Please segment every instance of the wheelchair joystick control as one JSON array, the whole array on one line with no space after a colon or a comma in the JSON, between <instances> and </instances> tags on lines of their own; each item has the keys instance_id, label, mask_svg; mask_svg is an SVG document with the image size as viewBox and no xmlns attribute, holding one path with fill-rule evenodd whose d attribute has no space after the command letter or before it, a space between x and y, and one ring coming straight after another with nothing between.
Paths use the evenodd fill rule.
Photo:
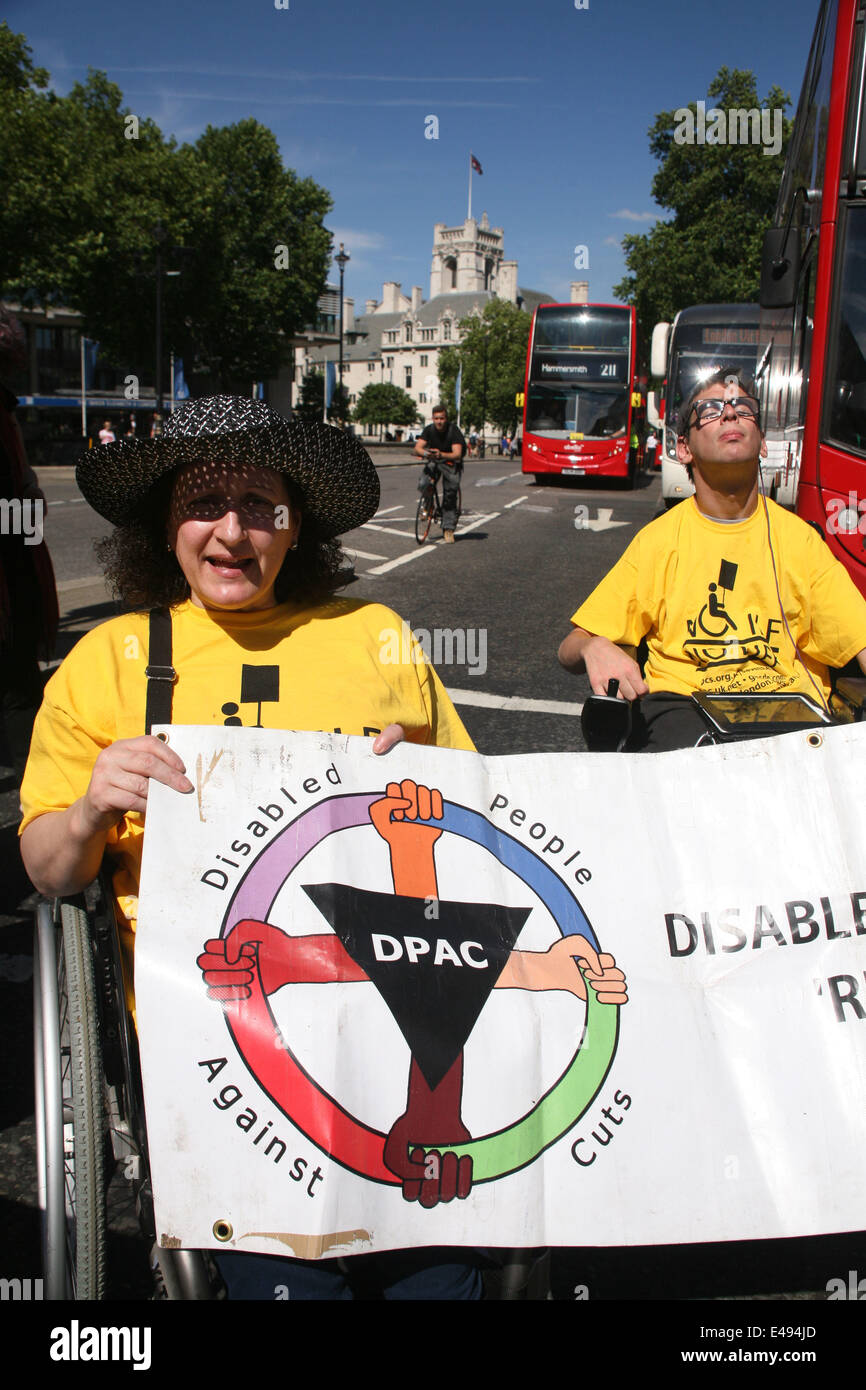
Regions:
<instances>
[{"instance_id":1,"label":"wheelchair joystick control","mask_svg":"<svg viewBox=\"0 0 866 1390\"><path fill-rule=\"evenodd\" d=\"M619 690L619 679L613 678L609 680L606 693L608 698L616 698Z\"/></svg>"}]
</instances>

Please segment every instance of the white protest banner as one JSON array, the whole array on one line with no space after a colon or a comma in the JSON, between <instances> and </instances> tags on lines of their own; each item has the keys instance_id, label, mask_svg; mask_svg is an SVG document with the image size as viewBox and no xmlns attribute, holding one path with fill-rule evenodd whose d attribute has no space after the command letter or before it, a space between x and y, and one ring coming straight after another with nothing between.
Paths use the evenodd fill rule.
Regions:
<instances>
[{"instance_id":1,"label":"white protest banner","mask_svg":"<svg viewBox=\"0 0 866 1390\"><path fill-rule=\"evenodd\" d=\"M853 726L735 745L651 756L564 754L493 758L404 744L377 758L366 739L243 729L172 727L166 732L196 787L187 797L151 783L136 953L136 993L158 1237L163 1243L319 1257L417 1245L618 1245L779 1237L866 1228L866 812L862 793L866 729Z\"/></svg>"}]
</instances>

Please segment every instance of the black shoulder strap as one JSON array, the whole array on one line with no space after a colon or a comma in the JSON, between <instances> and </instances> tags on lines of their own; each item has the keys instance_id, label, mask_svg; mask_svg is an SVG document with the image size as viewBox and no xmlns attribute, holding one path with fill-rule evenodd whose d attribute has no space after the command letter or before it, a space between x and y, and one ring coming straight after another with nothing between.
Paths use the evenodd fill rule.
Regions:
<instances>
[{"instance_id":1,"label":"black shoulder strap","mask_svg":"<svg viewBox=\"0 0 866 1390\"><path fill-rule=\"evenodd\" d=\"M170 611L166 609L152 609L149 615L149 640L148 663L145 672L147 680L146 709L146 733L150 734L153 724L170 724L172 720L173 685L178 676L172 665L172 623Z\"/></svg>"}]
</instances>

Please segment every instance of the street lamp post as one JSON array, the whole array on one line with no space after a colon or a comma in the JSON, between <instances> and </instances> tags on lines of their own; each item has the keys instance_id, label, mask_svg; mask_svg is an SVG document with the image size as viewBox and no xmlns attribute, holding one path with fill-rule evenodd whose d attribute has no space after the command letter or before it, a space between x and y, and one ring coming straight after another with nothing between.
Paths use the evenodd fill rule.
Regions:
<instances>
[{"instance_id":1,"label":"street lamp post","mask_svg":"<svg viewBox=\"0 0 866 1390\"><path fill-rule=\"evenodd\" d=\"M162 267L162 256L163 246L169 234L159 222L153 231L156 244L156 264L155 268L156 286L156 307L155 378L156 409L161 417L163 409L162 374L162 284L163 276L175 278L180 275L180 271L164 271ZM169 248L170 251L178 248Z\"/></svg>"},{"instance_id":2,"label":"street lamp post","mask_svg":"<svg viewBox=\"0 0 866 1390\"><path fill-rule=\"evenodd\" d=\"M157 224L154 233L156 244L156 266L155 270L156 284L156 311L155 378L156 410L161 418L163 407L162 380L162 246L167 234L161 224Z\"/></svg>"},{"instance_id":3,"label":"street lamp post","mask_svg":"<svg viewBox=\"0 0 866 1390\"><path fill-rule=\"evenodd\" d=\"M339 267L340 277L339 318L339 360L338 387L342 393L343 358L343 329L344 319L343 296L343 287L345 267L351 257L345 252L343 243L341 241L339 253L333 258Z\"/></svg>"},{"instance_id":4,"label":"street lamp post","mask_svg":"<svg viewBox=\"0 0 866 1390\"><path fill-rule=\"evenodd\" d=\"M480 452L482 457L486 457L487 379L488 349L488 339L489 331L486 326L483 333L484 343L483 373L482 418Z\"/></svg>"}]
</instances>

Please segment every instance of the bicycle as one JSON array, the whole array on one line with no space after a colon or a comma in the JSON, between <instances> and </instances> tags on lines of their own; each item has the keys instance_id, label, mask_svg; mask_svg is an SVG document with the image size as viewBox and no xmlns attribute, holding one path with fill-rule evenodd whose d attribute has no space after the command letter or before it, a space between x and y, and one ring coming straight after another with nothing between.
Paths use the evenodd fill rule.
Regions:
<instances>
[{"instance_id":1,"label":"bicycle","mask_svg":"<svg viewBox=\"0 0 866 1390\"><path fill-rule=\"evenodd\" d=\"M416 541L420 545L425 543L433 521L442 526L442 501L439 483L439 473L431 476L427 487L419 498L415 521L415 533ZM462 509L462 489L458 487L456 498L456 516L455 521L459 519Z\"/></svg>"}]
</instances>

